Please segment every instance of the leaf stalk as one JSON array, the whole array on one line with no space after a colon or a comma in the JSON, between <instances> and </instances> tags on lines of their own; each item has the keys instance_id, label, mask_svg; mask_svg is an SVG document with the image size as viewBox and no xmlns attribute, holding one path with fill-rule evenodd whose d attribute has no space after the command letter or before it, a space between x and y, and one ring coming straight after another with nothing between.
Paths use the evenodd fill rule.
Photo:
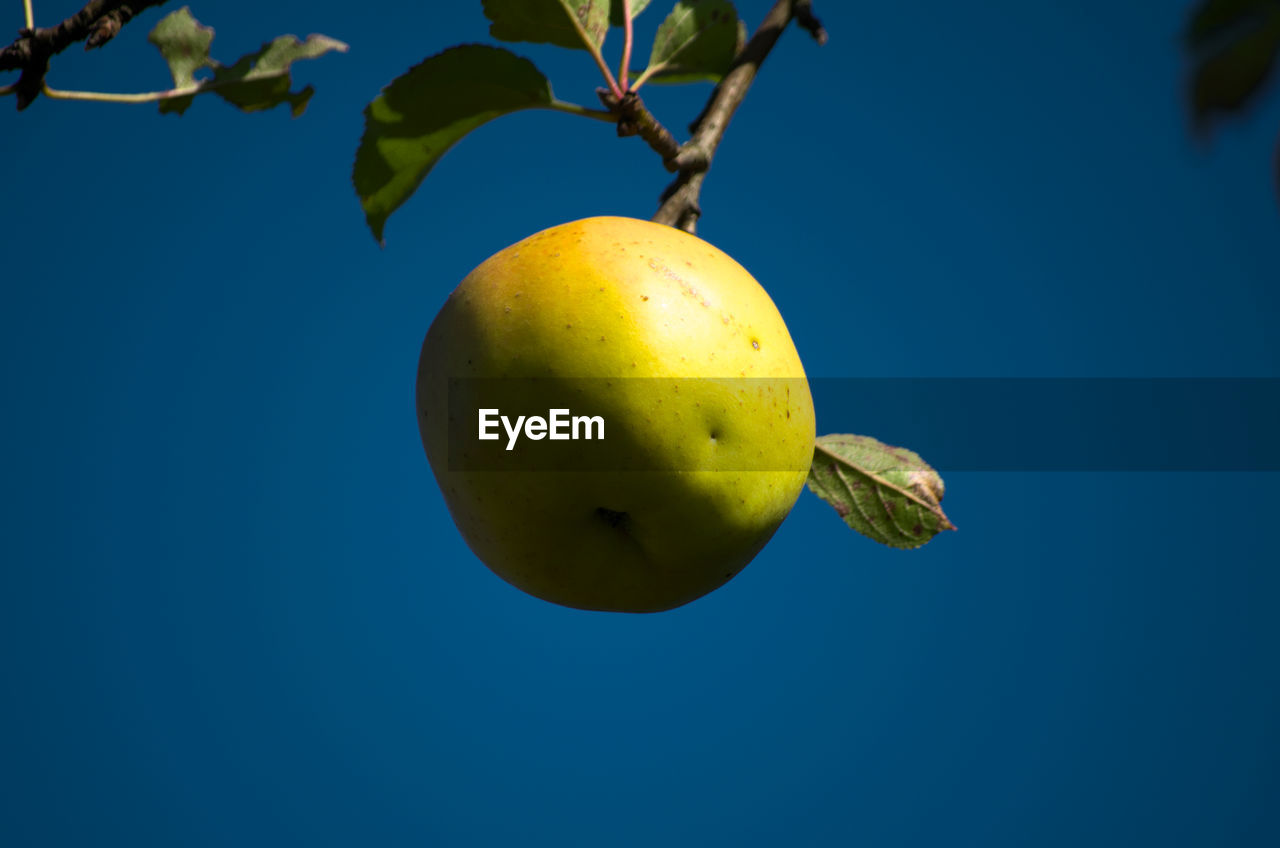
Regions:
<instances>
[{"instance_id":1,"label":"leaf stalk","mask_svg":"<svg viewBox=\"0 0 1280 848\"><path fill-rule=\"evenodd\" d=\"M619 78L623 94L634 90L630 84L630 74L629 70L633 45L633 26L630 0L622 0L624 23L624 42L622 55L620 63Z\"/></svg>"},{"instance_id":2,"label":"leaf stalk","mask_svg":"<svg viewBox=\"0 0 1280 848\"><path fill-rule=\"evenodd\" d=\"M609 123L616 123L618 117L613 112L588 108L580 105L558 100L554 100L547 108L566 113L590 118Z\"/></svg>"},{"instance_id":3,"label":"leaf stalk","mask_svg":"<svg viewBox=\"0 0 1280 848\"><path fill-rule=\"evenodd\" d=\"M599 48L594 42L586 31L581 21L566 8L566 15L571 22L578 36L593 59L603 76L610 92L621 99L623 93L607 64Z\"/></svg>"}]
</instances>

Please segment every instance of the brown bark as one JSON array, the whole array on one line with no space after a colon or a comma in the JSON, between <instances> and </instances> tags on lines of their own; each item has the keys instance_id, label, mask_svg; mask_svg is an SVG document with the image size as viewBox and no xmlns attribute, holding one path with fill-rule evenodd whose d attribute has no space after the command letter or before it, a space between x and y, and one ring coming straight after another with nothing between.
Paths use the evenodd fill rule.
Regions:
<instances>
[{"instance_id":1,"label":"brown bark","mask_svg":"<svg viewBox=\"0 0 1280 848\"><path fill-rule=\"evenodd\" d=\"M51 57L63 51L73 43L87 41L86 49L102 46L117 34L123 25L145 9L163 4L167 0L91 0L79 12L52 27L20 30L18 38L14 42L0 50L0 71L21 70L21 75L13 87L19 110L25 109L41 93Z\"/></svg>"}]
</instances>

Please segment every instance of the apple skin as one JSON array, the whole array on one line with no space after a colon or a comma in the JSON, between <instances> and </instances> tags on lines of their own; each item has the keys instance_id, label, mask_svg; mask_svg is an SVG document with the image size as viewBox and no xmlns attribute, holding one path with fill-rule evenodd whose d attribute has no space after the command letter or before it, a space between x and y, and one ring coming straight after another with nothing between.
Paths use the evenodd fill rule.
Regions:
<instances>
[{"instance_id":1,"label":"apple skin","mask_svg":"<svg viewBox=\"0 0 1280 848\"><path fill-rule=\"evenodd\" d=\"M731 257L691 234L649 221L597 216L538 232L490 257L467 276L448 299L426 334L419 363L416 410L426 453L451 515L471 550L498 576L529 594L563 606L592 610L654 612L681 606L718 588L742 570L775 533L804 487L814 448L814 407L799 357L779 311L759 283ZM469 469L450 455L450 438L475 429L476 405L493 401L465 395L470 378L502 378L516 395L523 378L579 378L592 397L578 397L573 411L587 402L606 419L605 440L594 445L593 471Z\"/></svg>"}]
</instances>

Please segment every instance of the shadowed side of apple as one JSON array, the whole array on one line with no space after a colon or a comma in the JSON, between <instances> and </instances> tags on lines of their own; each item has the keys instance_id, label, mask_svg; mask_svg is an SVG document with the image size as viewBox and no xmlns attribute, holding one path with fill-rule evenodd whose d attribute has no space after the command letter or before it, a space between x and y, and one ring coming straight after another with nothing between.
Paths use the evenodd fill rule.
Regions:
<instances>
[{"instance_id":1,"label":"shadowed side of apple","mask_svg":"<svg viewBox=\"0 0 1280 848\"><path fill-rule=\"evenodd\" d=\"M814 452L814 409L800 361L784 322L764 289L732 258L691 234L647 221L605 217L573 222L540 232L491 256L460 283L430 327L419 359L417 414L427 456L455 523L472 550L499 577L533 595L568 607L650 613L677 607L715 590L741 571L770 539L803 490ZM554 410L558 405L601 418L603 438L592 442L543 442L546 419L522 442L510 423L531 409ZM504 423L484 462L457 448L465 436L474 438L481 410L504 409L522 412ZM553 446L589 456L589 470L530 466L527 452Z\"/></svg>"}]
</instances>

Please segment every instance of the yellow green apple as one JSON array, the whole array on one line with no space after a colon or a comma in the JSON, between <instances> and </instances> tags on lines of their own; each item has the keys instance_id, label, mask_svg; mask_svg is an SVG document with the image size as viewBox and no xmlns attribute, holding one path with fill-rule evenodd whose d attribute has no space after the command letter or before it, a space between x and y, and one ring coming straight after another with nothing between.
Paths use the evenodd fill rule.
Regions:
<instances>
[{"instance_id":1,"label":"yellow green apple","mask_svg":"<svg viewBox=\"0 0 1280 848\"><path fill-rule=\"evenodd\" d=\"M663 225L620 217L597 217L554 226L501 250L470 272L448 299L426 334L419 363L416 409L426 453L451 515L471 550L498 576L529 594L564 606L595 610L654 612L681 606L723 585L747 565L780 526L804 487L814 448L814 411L803 367L783 319L763 287L733 258L693 235Z\"/></svg>"}]
</instances>

